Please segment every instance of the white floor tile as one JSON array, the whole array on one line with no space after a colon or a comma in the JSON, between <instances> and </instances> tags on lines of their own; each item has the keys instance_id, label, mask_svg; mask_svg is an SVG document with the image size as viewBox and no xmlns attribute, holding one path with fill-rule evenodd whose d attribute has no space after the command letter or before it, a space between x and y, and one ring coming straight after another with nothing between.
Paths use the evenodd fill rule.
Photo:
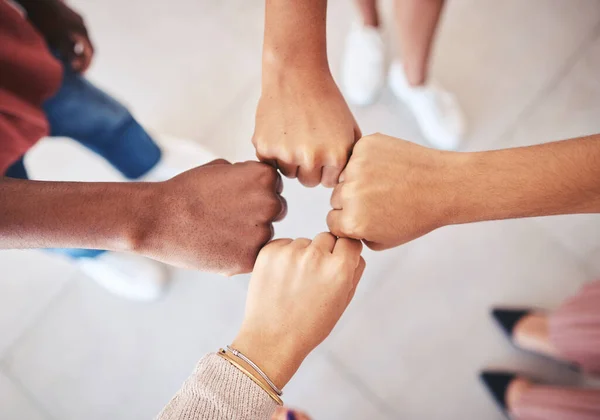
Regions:
<instances>
[{"instance_id":1,"label":"white floor tile","mask_svg":"<svg viewBox=\"0 0 600 420\"><path fill-rule=\"evenodd\" d=\"M15 384L0 369L0 418L8 420L16 419L21 420L49 420L35 405L31 400L27 398Z\"/></svg>"},{"instance_id":2,"label":"white floor tile","mask_svg":"<svg viewBox=\"0 0 600 420\"><path fill-rule=\"evenodd\" d=\"M284 398L287 406L304 411L314 419L353 419L357 420L372 419L391 419L390 415L375 403L369 400L342 372L325 357L323 352L318 351L308 357L298 372L286 388Z\"/></svg>"},{"instance_id":3,"label":"white floor tile","mask_svg":"<svg viewBox=\"0 0 600 420\"><path fill-rule=\"evenodd\" d=\"M6 359L7 370L20 380L54 418L65 420L74 419L124 419L153 418L169 400L192 370L202 355L230 343L240 325L245 299L245 276L233 279L180 271L167 297L155 304L138 304L113 297L93 283L82 279L71 285L33 329L12 348Z\"/></svg>"},{"instance_id":4,"label":"white floor tile","mask_svg":"<svg viewBox=\"0 0 600 420\"><path fill-rule=\"evenodd\" d=\"M545 361L518 353L510 345L489 316L489 309L496 304L553 307L585 281L591 280L575 259L563 251L542 231L529 221L512 221L450 227L433 233L406 246L409 250L386 275L385 282L359 302L342 327L325 345L350 369L404 418L493 418L496 409L484 394L477 380L477 371L489 364L506 363L506 367L524 368L560 377L569 373ZM431 395L436 395L436 404L430 404Z\"/></svg>"},{"instance_id":5,"label":"white floor tile","mask_svg":"<svg viewBox=\"0 0 600 420\"><path fill-rule=\"evenodd\" d=\"M179 137L197 139L231 103L250 81L260 74L260 45L250 42L230 24L222 19L218 7L219 2L203 1L189 1L166 2L159 0L104 3L80 0L72 2L85 17L96 48L96 56L89 74L90 78L120 98L147 127Z\"/></svg>"},{"instance_id":6,"label":"white floor tile","mask_svg":"<svg viewBox=\"0 0 600 420\"><path fill-rule=\"evenodd\" d=\"M456 94L465 111L469 124L468 140L463 147L467 149L485 149L503 133L532 102L560 73L566 62L591 35L600 21L600 5L595 1L579 0L566 2L559 0L540 0L524 2L518 0L502 1L484 0L455 0L448 3L436 46L432 74Z\"/></svg>"},{"instance_id":7,"label":"white floor tile","mask_svg":"<svg viewBox=\"0 0 600 420\"><path fill-rule=\"evenodd\" d=\"M2 267L2 278L0 282L0 360L6 350L23 332L27 330L49 303L60 292L74 272L74 268L60 257L34 250L21 251L16 249L8 251L0 251L0 267Z\"/></svg>"}]
</instances>

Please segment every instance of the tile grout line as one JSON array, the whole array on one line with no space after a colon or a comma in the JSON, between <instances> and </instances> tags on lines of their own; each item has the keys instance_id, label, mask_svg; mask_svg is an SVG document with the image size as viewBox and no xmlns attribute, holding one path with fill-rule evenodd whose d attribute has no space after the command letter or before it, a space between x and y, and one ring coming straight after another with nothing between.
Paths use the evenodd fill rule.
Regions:
<instances>
[{"instance_id":1,"label":"tile grout line","mask_svg":"<svg viewBox=\"0 0 600 420\"><path fill-rule=\"evenodd\" d=\"M29 390L18 378L12 375L7 365L4 360L0 360L0 372L6 376L17 390L24 396L26 400L30 403L43 415L45 419L50 420L57 420Z\"/></svg>"},{"instance_id":2,"label":"tile grout line","mask_svg":"<svg viewBox=\"0 0 600 420\"><path fill-rule=\"evenodd\" d=\"M360 377L353 372L342 362L336 357L331 350L325 348L324 356L338 371L343 377L347 380L370 402L387 414L393 416L390 418L398 418L399 415L394 408L389 405L373 391L371 389Z\"/></svg>"},{"instance_id":3,"label":"tile grout line","mask_svg":"<svg viewBox=\"0 0 600 420\"><path fill-rule=\"evenodd\" d=\"M563 65L556 74L525 107L516 117L512 123L493 141L489 145L487 149L494 148L516 131L518 127L524 120L530 116L540 103L543 100L555 90L557 86L574 67L583 55L591 46L594 42L600 38L600 20L593 28L590 33L575 50L572 54L567 57Z\"/></svg>"}]
</instances>

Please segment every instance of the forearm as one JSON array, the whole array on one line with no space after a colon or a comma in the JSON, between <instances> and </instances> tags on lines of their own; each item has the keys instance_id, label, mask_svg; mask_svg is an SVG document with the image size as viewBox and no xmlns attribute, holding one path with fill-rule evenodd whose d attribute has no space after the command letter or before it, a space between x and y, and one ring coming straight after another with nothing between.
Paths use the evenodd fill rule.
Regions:
<instances>
[{"instance_id":1,"label":"forearm","mask_svg":"<svg viewBox=\"0 0 600 420\"><path fill-rule=\"evenodd\" d=\"M266 0L266 9L264 43L263 50L263 79L275 71L283 69L290 66L312 72L329 71L327 58L326 35L326 20L327 0L308 0L304 1L290 0Z\"/></svg>"},{"instance_id":2,"label":"forearm","mask_svg":"<svg viewBox=\"0 0 600 420\"><path fill-rule=\"evenodd\" d=\"M142 224L147 225L151 222L148 215L152 202L152 184L130 183L92 183L24 181L5 178L0 180L0 249L22 248L69 247L127 251L134 250L141 240Z\"/></svg>"},{"instance_id":3,"label":"forearm","mask_svg":"<svg viewBox=\"0 0 600 420\"><path fill-rule=\"evenodd\" d=\"M479 221L578 213L600 213L600 135L579 138L527 147L467 154L463 160L461 174L457 177L456 188L451 194L451 223L465 223Z\"/></svg>"},{"instance_id":4,"label":"forearm","mask_svg":"<svg viewBox=\"0 0 600 420\"><path fill-rule=\"evenodd\" d=\"M242 372L225 360L215 354L211 354L204 357L199 363L195 371L186 381L181 388L159 415L157 420L226 420L230 419L249 420L266 420L270 419L277 406L271 397Z\"/></svg>"}]
</instances>

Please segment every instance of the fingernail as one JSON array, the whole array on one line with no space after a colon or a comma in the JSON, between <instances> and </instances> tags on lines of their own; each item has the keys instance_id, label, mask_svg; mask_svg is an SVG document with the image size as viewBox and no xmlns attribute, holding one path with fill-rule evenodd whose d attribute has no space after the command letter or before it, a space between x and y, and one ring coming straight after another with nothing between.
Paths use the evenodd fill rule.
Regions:
<instances>
[{"instance_id":1,"label":"fingernail","mask_svg":"<svg viewBox=\"0 0 600 420\"><path fill-rule=\"evenodd\" d=\"M296 420L296 417L293 411L291 411L291 410L287 412L287 420Z\"/></svg>"}]
</instances>

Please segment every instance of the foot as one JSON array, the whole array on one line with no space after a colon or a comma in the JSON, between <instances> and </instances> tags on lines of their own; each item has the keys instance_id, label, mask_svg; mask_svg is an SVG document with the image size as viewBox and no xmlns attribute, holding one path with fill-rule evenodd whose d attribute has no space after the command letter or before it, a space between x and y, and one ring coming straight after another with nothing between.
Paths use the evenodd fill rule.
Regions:
<instances>
[{"instance_id":1,"label":"foot","mask_svg":"<svg viewBox=\"0 0 600 420\"><path fill-rule=\"evenodd\" d=\"M494 309L492 314L503 329L511 341L518 347L522 349L547 356L557 360L562 360L557 350L552 344L549 333L548 316L544 313L525 310L501 309Z\"/></svg>"},{"instance_id":2,"label":"foot","mask_svg":"<svg viewBox=\"0 0 600 420\"><path fill-rule=\"evenodd\" d=\"M216 159L216 156L196 142L164 136L160 136L155 140L161 148L162 156L158 163L145 175L138 180L143 181L157 182L169 179L185 171L204 164Z\"/></svg>"},{"instance_id":3,"label":"foot","mask_svg":"<svg viewBox=\"0 0 600 420\"><path fill-rule=\"evenodd\" d=\"M503 412L508 415L511 409L522 396L532 385L530 381L515 374L510 372L494 371L485 371L480 374L480 377L487 389Z\"/></svg>"},{"instance_id":4,"label":"foot","mask_svg":"<svg viewBox=\"0 0 600 420\"><path fill-rule=\"evenodd\" d=\"M435 147L445 150L453 150L457 148L464 134L464 118L461 110L454 96L431 82L422 86L413 87L407 82L403 68L400 62L396 61L391 65L389 73L389 82L392 92L411 109L426 139Z\"/></svg>"},{"instance_id":5,"label":"foot","mask_svg":"<svg viewBox=\"0 0 600 420\"><path fill-rule=\"evenodd\" d=\"M347 37L342 68L342 89L349 102L358 105L366 105L372 103L380 93L384 84L385 47L379 28L355 24Z\"/></svg>"},{"instance_id":6,"label":"foot","mask_svg":"<svg viewBox=\"0 0 600 420\"><path fill-rule=\"evenodd\" d=\"M79 258L75 260L78 267L86 274L110 292L124 298L139 301L154 301L163 295L168 281L167 271L163 264L137 255L111 252L105 252L93 258Z\"/></svg>"}]
</instances>

